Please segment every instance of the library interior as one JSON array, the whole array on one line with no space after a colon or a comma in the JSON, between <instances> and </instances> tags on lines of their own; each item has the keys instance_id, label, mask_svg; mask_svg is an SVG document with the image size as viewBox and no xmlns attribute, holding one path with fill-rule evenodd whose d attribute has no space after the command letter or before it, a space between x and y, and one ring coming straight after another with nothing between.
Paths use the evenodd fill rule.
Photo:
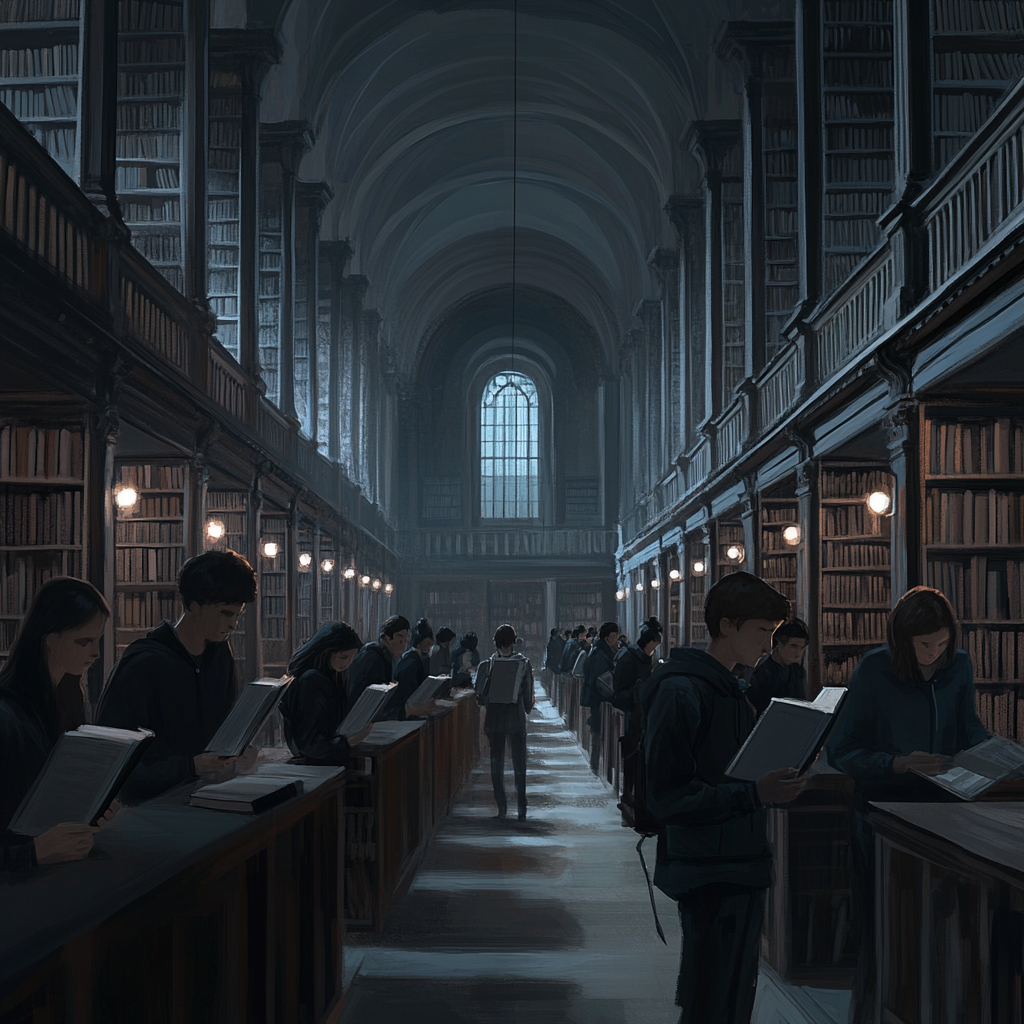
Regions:
<instances>
[{"instance_id":1,"label":"library interior","mask_svg":"<svg viewBox=\"0 0 1024 1024\"><path fill-rule=\"evenodd\" d=\"M81 698L32 771L56 759L64 726L154 727L103 716L109 681L162 627L200 679L208 654L191 649L182 565L209 552L237 552L256 575L230 636L232 700L255 680L285 678L335 622L354 629L355 670L316 660L347 714L360 663L384 665L372 683L450 674L451 693L344 734L330 726L332 758L302 754L291 719L298 683L249 731L247 753L208 779L198 767L219 721L189 750L184 782L100 820L87 856L55 864L8 823L0 875L0 1024L534 1022L718 1024L684 999L687 899L648 882L637 855L639 763L654 794L654 727L642 680L670 679L675 648L712 662L725 635L707 596L752 573L784 596L806 642L794 700L849 686L831 739L820 736L794 800L774 801L699 757L687 786L752 792L773 875L752 929L751 1006L729 1009L729 1024L1024 1024L1024 769L1008 770L976 799L952 798L926 777L895 795L832 755L853 712L895 717L865 659L882 647L898 663L897 601L918 586L941 591L954 628L942 632L948 651L933 677L922 660L887 688L931 699L919 744L891 750L875 729L890 781L901 758L959 755L970 727L1024 745L1024 0L0 0L0 733L12 751L7 713L33 685L12 671L42 588L58 577L88 581L101 600L94 661L52 682L63 717L68 679ZM271 809L246 815L189 805L196 787L246 770L300 781ZM503 731L476 678L492 656L530 659L508 684L527 724ZM637 656L636 704L601 690L601 652L620 633L630 644L606 666ZM521 814L506 819L498 789L508 737ZM643 851L657 883L673 847L663 822ZM752 676L738 662L727 683L753 715ZM939 711L957 665L964 701ZM512 655L495 630L513 625Z\"/></svg>"}]
</instances>

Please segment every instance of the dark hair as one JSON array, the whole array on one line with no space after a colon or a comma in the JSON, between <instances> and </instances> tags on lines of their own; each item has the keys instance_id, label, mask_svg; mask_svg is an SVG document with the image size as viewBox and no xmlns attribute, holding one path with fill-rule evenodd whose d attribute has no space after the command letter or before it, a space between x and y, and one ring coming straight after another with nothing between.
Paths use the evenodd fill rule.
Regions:
<instances>
[{"instance_id":1,"label":"dark hair","mask_svg":"<svg viewBox=\"0 0 1024 1024\"><path fill-rule=\"evenodd\" d=\"M326 675L330 674L330 658L334 653L362 648L362 642L353 627L344 622L326 623L294 653L287 667L288 674L298 678L307 670L314 668Z\"/></svg>"},{"instance_id":2,"label":"dark hair","mask_svg":"<svg viewBox=\"0 0 1024 1024\"><path fill-rule=\"evenodd\" d=\"M89 582L68 577L55 577L43 584L33 599L22 621L6 662L0 668L0 689L36 714L52 740L56 738L59 728L55 687L50 677L45 653L45 637L81 627L97 613L109 618L110 608L102 594Z\"/></svg>"},{"instance_id":3,"label":"dark hair","mask_svg":"<svg viewBox=\"0 0 1024 1024\"><path fill-rule=\"evenodd\" d=\"M598 635L598 631L596 627L592 626L587 629L586 633L586 637L590 638Z\"/></svg>"},{"instance_id":4,"label":"dark hair","mask_svg":"<svg viewBox=\"0 0 1024 1024\"><path fill-rule=\"evenodd\" d=\"M244 604L253 602L257 594L257 576L252 567L244 557L232 550L211 550L188 559L181 568L178 580L178 587L185 610L195 601L200 605L223 604Z\"/></svg>"},{"instance_id":5,"label":"dark hair","mask_svg":"<svg viewBox=\"0 0 1024 1024\"><path fill-rule=\"evenodd\" d=\"M424 617L419 620L411 632L410 641L413 648L426 639L434 640L434 632L428 620Z\"/></svg>"},{"instance_id":6,"label":"dark hair","mask_svg":"<svg viewBox=\"0 0 1024 1024\"><path fill-rule=\"evenodd\" d=\"M712 639L721 637L720 622L723 618L733 620L738 628L750 619L762 619L770 621L782 621L789 617L789 602L786 597L759 577L744 571L738 571L727 575L711 587L705 601L705 621Z\"/></svg>"},{"instance_id":7,"label":"dark hair","mask_svg":"<svg viewBox=\"0 0 1024 1024\"><path fill-rule=\"evenodd\" d=\"M469 631L459 640L459 646L468 651L476 650L478 645L478 637L475 632Z\"/></svg>"},{"instance_id":8,"label":"dark hair","mask_svg":"<svg viewBox=\"0 0 1024 1024\"><path fill-rule=\"evenodd\" d=\"M582 634L586 635L587 629L584 625L579 625L572 631L571 636L574 638Z\"/></svg>"},{"instance_id":9,"label":"dark hair","mask_svg":"<svg viewBox=\"0 0 1024 1024\"><path fill-rule=\"evenodd\" d=\"M380 631L380 637L386 636L391 640L396 633L410 629L410 623L404 616L398 615L393 615L386 620L382 625Z\"/></svg>"},{"instance_id":10,"label":"dark hair","mask_svg":"<svg viewBox=\"0 0 1024 1024\"><path fill-rule=\"evenodd\" d=\"M644 622L641 628L637 643L641 648L654 641L661 642L663 634L662 626L657 618L653 616Z\"/></svg>"},{"instance_id":11,"label":"dark hair","mask_svg":"<svg viewBox=\"0 0 1024 1024\"><path fill-rule=\"evenodd\" d=\"M513 626L509 624L502 624L496 631L493 638L496 647L499 648L513 646L517 639L517 633Z\"/></svg>"},{"instance_id":12,"label":"dark hair","mask_svg":"<svg viewBox=\"0 0 1024 1024\"><path fill-rule=\"evenodd\" d=\"M557 627L550 629L550 637L553 638L558 634L558 630Z\"/></svg>"},{"instance_id":13,"label":"dark hair","mask_svg":"<svg viewBox=\"0 0 1024 1024\"><path fill-rule=\"evenodd\" d=\"M566 640L570 639L572 635L571 629L567 628L560 634Z\"/></svg>"},{"instance_id":14,"label":"dark hair","mask_svg":"<svg viewBox=\"0 0 1024 1024\"><path fill-rule=\"evenodd\" d=\"M894 668L898 676L905 680L920 680L920 671L912 641L916 637L948 630L949 638L940 667L950 663L955 657L958 631L956 619L950 603L944 594L938 590L925 586L917 586L906 592L898 601L890 614L887 627L887 640Z\"/></svg>"},{"instance_id":15,"label":"dark hair","mask_svg":"<svg viewBox=\"0 0 1024 1024\"><path fill-rule=\"evenodd\" d=\"M600 627L598 635L600 639L605 639L612 633L618 633L620 632L618 623L613 621L605 621Z\"/></svg>"},{"instance_id":16,"label":"dark hair","mask_svg":"<svg viewBox=\"0 0 1024 1024\"><path fill-rule=\"evenodd\" d=\"M456 635L455 631L449 627L445 626L438 630L435 636L435 638L438 644L444 643L455 639Z\"/></svg>"},{"instance_id":17,"label":"dark hair","mask_svg":"<svg viewBox=\"0 0 1024 1024\"><path fill-rule=\"evenodd\" d=\"M773 646L777 646L791 639L800 639L809 642L810 638L809 626L801 619L793 617L782 624L775 632L773 636Z\"/></svg>"}]
</instances>

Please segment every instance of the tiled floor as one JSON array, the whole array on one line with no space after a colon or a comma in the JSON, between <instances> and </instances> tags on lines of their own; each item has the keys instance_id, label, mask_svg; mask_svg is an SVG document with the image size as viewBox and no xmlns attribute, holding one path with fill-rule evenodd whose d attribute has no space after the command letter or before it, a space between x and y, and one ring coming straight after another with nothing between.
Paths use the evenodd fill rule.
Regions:
<instances>
[{"instance_id":1,"label":"tiled floor","mask_svg":"<svg viewBox=\"0 0 1024 1024\"><path fill-rule=\"evenodd\" d=\"M668 947L658 939L632 832L621 827L611 790L591 774L583 755L551 704L542 697L530 720L528 768L529 820L496 822L486 753L463 796L436 838L409 891L399 902L378 939L350 936L346 951L346 1006L342 1024L672 1024L679 1019L673 1001L680 935L673 902L655 893ZM755 1021L769 1024L829 1024L846 1017L843 1005L835 1017L803 990L793 993L764 973L760 983ZM515 807L510 764L507 782L510 804ZM805 1015L808 1007L822 1010L818 1018ZM652 860L653 842L644 847Z\"/></svg>"}]
</instances>

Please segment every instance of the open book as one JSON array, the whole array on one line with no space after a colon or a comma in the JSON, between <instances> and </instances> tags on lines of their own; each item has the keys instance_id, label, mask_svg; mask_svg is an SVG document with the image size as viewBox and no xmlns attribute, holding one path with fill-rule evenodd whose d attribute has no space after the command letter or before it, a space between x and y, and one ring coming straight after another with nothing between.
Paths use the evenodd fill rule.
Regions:
<instances>
[{"instance_id":1,"label":"open book","mask_svg":"<svg viewBox=\"0 0 1024 1024\"><path fill-rule=\"evenodd\" d=\"M93 825L107 809L155 734L147 729L131 730L85 725L61 736L42 769L15 814L9 827L11 831L35 837L60 823L80 823Z\"/></svg>"},{"instance_id":2,"label":"open book","mask_svg":"<svg viewBox=\"0 0 1024 1024\"><path fill-rule=\"evenodd\" d=\"M410 696L406 703L414 706L423 704L432 700L440 693L447 690L453 680L447 676L428 676Z\"/></svg>"},{"instance_id":3,"label":"open book","mask_svg":"<svg viewBox=\"0 0 1024 1024\"><path fill-rule=\"evenodd\" d=\"M827 687L822 689L813 702L792 698L773 698L744 743L726 770L728 777L755 782L764 775L784 767L792 767L801 772L809 768L823 745L846 694L844 687Z\"/></svg>"},{"instance_id":4,"label":"open book","mask_svg":"<svg viewBox=\"0 0 1024 1024\"><path fill-rule=\"evenodd\" d=\"M979 744L959 753L953 759L953 766L942 774L929 776L911 769L947 791L965 800L973 800L997 783L1024 771L1024 747L1000 736L993 736Z\"/></svg>"},{"instance_id":5,"label":"open book","mask_svg":"<svg viewBox=\"0 0 1024 1024\"><path fill-rule=\"evenodd\" d=\"M237 757L243 752L278 702L290 681L290 677L282 679L270 679L256 680L247 684L204 752L226 757Z\"/></svg>"},{"instance_id":6,"label":"open book","mask_svg":"<svg viewBox=\"0 0 1024 1024\"><path fill-rule=\"evenodd\" d=\"M288 773L276 774L270 771L237 777L221 783L200 787L190 796L190 805L210 809L252 814L258 814L303 792L304 784L302 779Z\"/></svg>"},{"instance_id":7,"label":"open book","mask_svg":"<svg viewBox=\"0 0 1024 1024\"><path fill-rule=\"evenodd\" d=\"M369 684L362 692L337 729L336 734L346 738L359 733L368 728L383 711L397 683Z\"/></svg>"}]
</instances>

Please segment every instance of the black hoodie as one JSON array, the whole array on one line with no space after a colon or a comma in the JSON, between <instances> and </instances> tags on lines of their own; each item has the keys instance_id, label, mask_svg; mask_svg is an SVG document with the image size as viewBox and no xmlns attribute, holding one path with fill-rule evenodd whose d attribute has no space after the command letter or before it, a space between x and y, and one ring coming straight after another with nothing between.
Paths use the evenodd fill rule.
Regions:
<instances>
[{"instance_id":1,"label":"black hoodie","mask_svg":"<svg viewBox=\"0 0 1024 1024\"><path fill-rule=\"evenodd\" d=\"M616 653L613 674L614 682L614 695L612 699L613 706L628 714L632 711L638 685L650 677L653 669L653 658L636 644L630 644Z\"/></svg>"},{"instance_id":2,"label":"black hoodie","mask_svg":"<svg viewBox=\"0 0 1024 1024\"><path fill-rule=\"evenodd\" d=\"M235 665L229 641L209 643L198 662L183 646L169 622L164 622L139 640L129 645L103 690L96 724L127 729L148 728L156 735L121 793L131 803L147 799L195 777L193 758L202 753L232 707L236 692Z\"/></svg>"},{"instance_id":3,"label":"black hoodie","mask_svg":"<svg viewBox=\"0 0 1024 1024\"><path fill-rule=\"evenodd\" d=\"M351 709L358 698L367 686L372 684L391 683L393 676L393 662L391 654L380 640L367 643L360 650L350 666L346 709Z\"/></svg>"},{"instance_id":4,"label":"black hoodie","mask_svg":"<svg viewBox=\"0 0 1024 1024\"><path fill-rule=\"evenodd\" d=\"M666 826L659 839L655 883L674 900L691 890L713 883L729 883L753 887L767 887L771 882L771 853L766 839L767 813L759 799L755 783L728 779L724 771L755 725L756 715L739 688L735 676L707 653L693 648L676 648L641 687L640 702L645 715L645 751L648 810Z\"/></svg>"}]
</instances>

